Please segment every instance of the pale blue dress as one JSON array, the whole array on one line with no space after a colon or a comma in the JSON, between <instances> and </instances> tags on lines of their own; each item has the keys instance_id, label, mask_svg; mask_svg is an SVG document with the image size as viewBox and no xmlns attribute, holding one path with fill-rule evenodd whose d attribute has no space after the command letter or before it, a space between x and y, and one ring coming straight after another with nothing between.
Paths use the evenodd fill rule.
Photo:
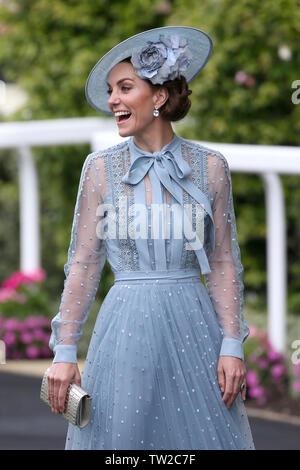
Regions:
<instances>
[{"instance_id":1,"label":"pale blue dress","mask_svg":"<svg viewBox=\"0 0 300 470\"><path fill-rule=\"evenodd\" d=\"M243 400L240 393L229 410L223 402L217 374L218 356L230 355L244 359L243 344L250 332L243 315L243 271L237 237L230 172L225 157L218 152L174 134L173 139L158 152L149 153L137 146L133 136L121 143L88 155L82 169L72 228L71 239L65 271L66 277L59 311L52 321L52 335L49 343L55 354L54 362L77 362L77 344L97 291L105 261L109 262L114 274L114 282L103 302L97 317L82 374L82 386L93 397L90 423L82 429L69 424L65 449L146 450L255 449Z\"/></svg>"}]
</instances>

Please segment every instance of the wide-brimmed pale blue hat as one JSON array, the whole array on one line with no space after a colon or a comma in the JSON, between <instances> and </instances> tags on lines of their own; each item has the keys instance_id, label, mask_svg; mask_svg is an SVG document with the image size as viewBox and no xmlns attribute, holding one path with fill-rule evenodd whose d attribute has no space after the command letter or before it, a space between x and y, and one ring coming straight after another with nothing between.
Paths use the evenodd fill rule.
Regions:
<instances>
[{"instance_id":1,"label":"wide-brimmed pale blue hat","mask_svg":"<svg viewBox=\"0 0 300 470\"><path fill-rule=\"evenodd\" d=\"M131 57L131 61L138 76L150 79L152 83L159 83L176 78L180 75L184 75L189 84L205 66L212 52L213 44L211 38L204 32L195 28L183 26L166 26L145 31L137 34L123 41L114 47L101 58L93 68L88 77L85 88L86 98L93 108L105 114L112 114L107 102L109 98L107 81L111 68L127 57Z\"/></svg>"}]
</instances>

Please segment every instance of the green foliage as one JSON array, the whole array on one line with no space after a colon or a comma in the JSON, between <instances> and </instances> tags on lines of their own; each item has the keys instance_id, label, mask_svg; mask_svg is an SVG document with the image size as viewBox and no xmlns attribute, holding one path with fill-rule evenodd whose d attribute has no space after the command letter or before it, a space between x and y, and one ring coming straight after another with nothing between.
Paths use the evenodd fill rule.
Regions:
<instances>
[{"instance_id":1,"label":"green foliage","mask_svg":"<svg viewBox=\"0 0 300 470\"><path fill-rule=\"evenodd\" d=\"M0 6L0 19L6 26L5 34L2 35L0 45L0 65L7 79L18 83L30 96L30 100L18 119L42 119L46 118L84 116L95 113L85 99L84 84L92 67L108 50L129 36L150 28L161 26L165 15L159 13L160 0L130 0L126 2L119 0L99 0L92 2L77 0L13 0Z\"/></svg>"},{"instance_id":2,"label":"green foliage","mask_svg":"<svg viewBox=\"0 0 300 470\"><path fill-rule=\"evenodd\" d=\"M300 106L292 103L292 82L299 78L300 62L299 46L300 28L300 5L296 0L266 0L262 2L258 0L206 0L202 1L190 0L188 9L185 0L174 0L172 13L167 20L167 24L181 24L202 29L211 36L214 46L211 58L199 77L189 86L193 90L191 116L195 122L195 126L185 129L188 136L204 140L253 144L280 145L300 145ZM238 71L242 71L255 80L240 84L235 77ZM290 60L281 59L279 50L285 45L292 51Z\"/></svg>"}]
</instances>

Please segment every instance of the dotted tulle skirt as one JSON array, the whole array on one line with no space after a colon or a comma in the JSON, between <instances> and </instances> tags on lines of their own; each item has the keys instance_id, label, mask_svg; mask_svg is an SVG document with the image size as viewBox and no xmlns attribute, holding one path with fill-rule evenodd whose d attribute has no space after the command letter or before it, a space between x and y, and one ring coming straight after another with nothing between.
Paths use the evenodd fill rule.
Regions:
<instances>
[{"instance_id":1,"label":"dotted tulle skirt","mask_svg":"<svg viewBox=\"0 0 300 470\"><path fill-rule=\"evenodd\" d=\"M91 419L87 426L81 429L69 423L65 449L140 450L174 450L229 449L244 450L255 449L243 399L240 393L229 410L223 402L217 375L217 368L222 336L210 298L197 270L179 270L158 276L158 272L118 272L114 283L103 301L95 324L82 374L82 387L92 395Z\"/></svg>"}]
</instances>

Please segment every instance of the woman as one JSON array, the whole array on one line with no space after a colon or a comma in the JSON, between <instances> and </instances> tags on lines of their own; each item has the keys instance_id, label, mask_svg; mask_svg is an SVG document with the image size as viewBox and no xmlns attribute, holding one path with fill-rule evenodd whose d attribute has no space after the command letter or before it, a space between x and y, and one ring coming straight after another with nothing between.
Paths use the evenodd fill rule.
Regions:
<instances>
[{"instance_id":1,"label":"woman","mask_svg":"<svg viewBox=\"0 0 300 470\"><path fill-rule=\"evenodd\" d=\"M114 115L120 135L129 139L108 149L90 154L83 165L76 204L67 264L65 268L66 279L59 311L52 323L51 349L56 353L48 377L49 398L54 412L63 412L67 387L72 380L89 392L93 399L90 423L82 430L70 424L65 449L255 449L243 401L246 397L246 372L242 344L250 333L243 316L243 270L237 238L230 173L225 157L218 152L179 137L173 131L171 122L183 119L190 107L188 83L201 71L211 54L212 42L206 34L194 28L173 26L153 29L134 36L114 47L93 68L86 85L87 99L94 108ZM81 379L77 364L76 346L96 293L106 258L110 263L116 279L103 302L96 321ZM200 269L205 279L206 289L200 279Z\"/></svg>"}]
</instances>

